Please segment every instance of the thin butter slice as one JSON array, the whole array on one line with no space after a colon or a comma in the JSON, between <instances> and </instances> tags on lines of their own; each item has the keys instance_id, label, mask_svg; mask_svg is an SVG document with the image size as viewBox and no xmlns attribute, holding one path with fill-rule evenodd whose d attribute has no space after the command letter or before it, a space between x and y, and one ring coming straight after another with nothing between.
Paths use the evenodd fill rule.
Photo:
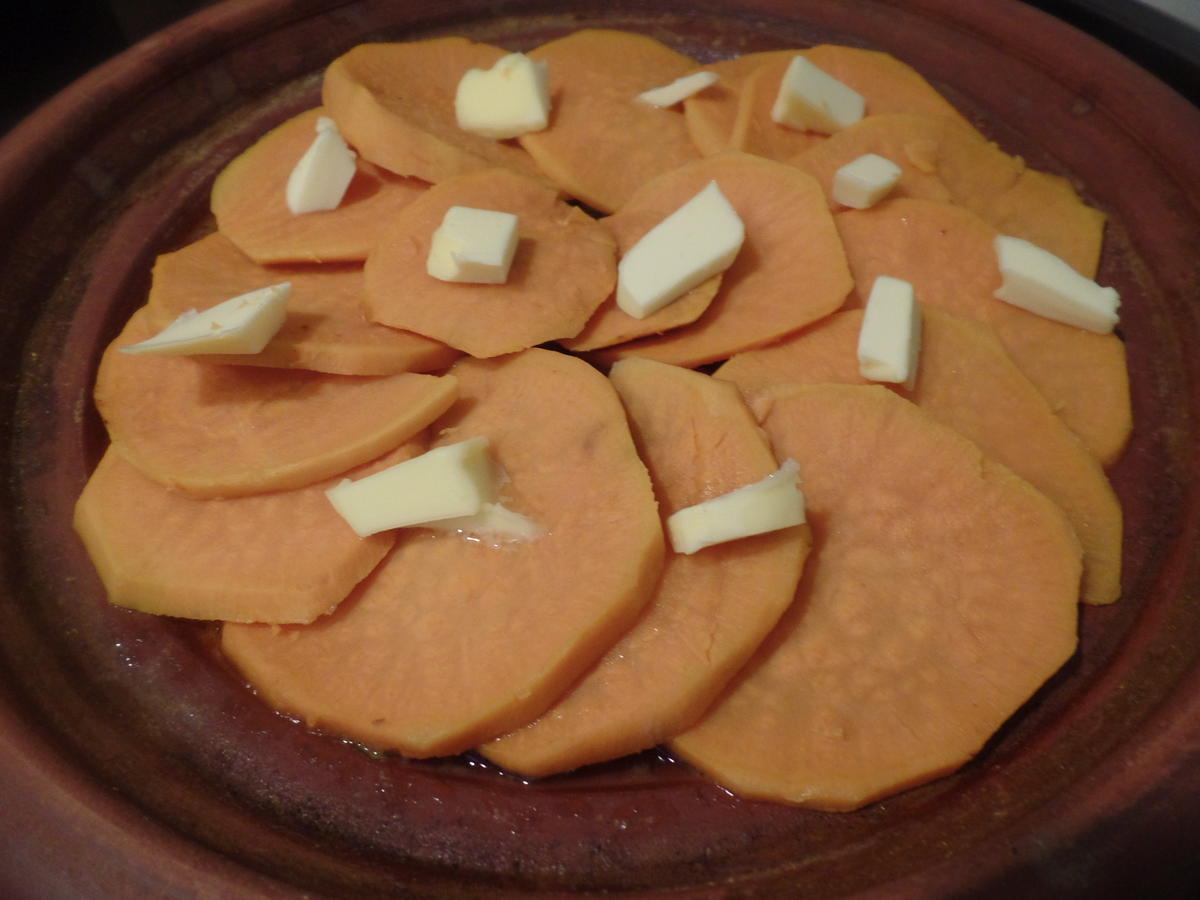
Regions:
<instances>
[{"instance_id":1,"label":"thin butter slice","mask_svg":"<svg viewBox=\"0 0 1200 900\"><path fill-rule=\"evenodd\" d=\"M721 191L716 181L711 181L708 185L647 233L623 257L618 265L617 305L628 315L641 319L669 304L700 283L729 267L738 254L745 237L745 228L736 210Z\"/></svg>"},{"instance_id":2,"label":"thin butter slice","mask_svg":"<svg viewBox=\"0 0 1200 900\"><path fill-rule=\"evenodd\" d=\"M181 314L169 325L151 338L119 348L126 353L156 355L256 354L262 350L281 328L286 318L286 305L292 289L291 282L282 282L231 298L203 311L192 309Z\"/></svg>"},{"instance_id":3,"label":"thin butter slice","mask_svg":"<svg viewBox=\"0 0 1200 900\"><path fill-rule=\"evenodd\" d=\"M489 441L485 436L476 438L440 447L371 475L357 480L344 479L326 492L329 501L361 538L386 530L475 515L495 496L497 476L488 452Z\"/></svg>"},{"instance_id":4,"label":"thin butter slice","mask_svg":"<svg viewBox=\"0 0 1200 900\"><path fill-rule=\"evenodd\" d=\"M921 311L911 283L891 276L877 276L865 307L857 348L859 370L862 377L872 381L902 384L911 390L915 383L921 343Z\"/></svg>"},{"instance_id":5,"label":"thin butter slice","mask_svg":"<svg viewBox=\"0 0 1200 900\"><path fill-rule=\"evenodd\" d=\"M1041 316L1101 334L1111 333L1118 320L1119 294L1114 288L1102 286L1080 274L1061 258L1023 239L999 234L994 243L1003 284L993 293L997 298Z\"/></svg>"},{"instance_id":6,"label":"thin butter slice","mask_svg":"<svg viewBox=\"0 0 1200 900\"><path fill-rule=\"evenodd\" d=\"M678 78L668 84L645 91L637 95L637 100L658 108L667 108L675 105L718 82L718 74L711 71L699 71Z\"/></svg>"},{"instance_id":7,"label":"thin butter slice","mask_svg":"<svg viewBox=\"0 0 1200 900\"><path fill-rule=\"evenodd\" d=\"M758 481L678 511L669 517L666 524L673 549L678 553L691 554L713 545L804 524L806 520L804 497L797 483L798 464L790 458L775 472Z\"/></svg>"},{"instance_id":8,"label":"thin butter slice","mask_svg":"<svg viewBox=\"0 0 1200 900\"><path fill-rule=\"evenodd\" d=\"M321 116L316 123L316 137L290 173L286 187L286 199L289 210L295 214L336 209L341 203L347 190L357 171L356 156L344 140L332 118Z\"/></svg>"}]
</instances>

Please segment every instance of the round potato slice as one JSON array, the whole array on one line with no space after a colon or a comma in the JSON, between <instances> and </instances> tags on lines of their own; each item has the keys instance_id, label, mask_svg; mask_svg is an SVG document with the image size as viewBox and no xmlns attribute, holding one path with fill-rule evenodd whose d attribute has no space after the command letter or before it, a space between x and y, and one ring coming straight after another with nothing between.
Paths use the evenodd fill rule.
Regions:
<instances>
[{"instance_id":1,"label":"round potato slice","mask_svg":"<svg viewBox=\"0 0 1200 900\"><path fill-rule=\"evenodd\" d=\"M969 759L1017 708L1073 654L1076 640L1081 548L1061 510L1011 471L983 456L974 444L900 397L879 386L803 385L775 395L763 423L776 453L798 461L814 543L795 602L729 690L698 724L670 742L674 751L741 796L766 798L828 810L849 810L951 771Z\"/></svg>"}]
</instances>

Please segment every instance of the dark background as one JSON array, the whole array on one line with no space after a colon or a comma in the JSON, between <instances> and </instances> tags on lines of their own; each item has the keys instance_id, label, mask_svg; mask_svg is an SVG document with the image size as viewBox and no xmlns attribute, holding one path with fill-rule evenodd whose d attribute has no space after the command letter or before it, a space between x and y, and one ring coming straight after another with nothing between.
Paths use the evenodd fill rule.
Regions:
<instances>
[{"instance_id":1,"label":"dark background","mask_svg":"<svg viewBox=\"0 0 1200 900\"><path fill-rule=\"evenodd\" d=\"M9 11L0 14L0 134L7 131L44 100L82 74L141 39L184 16L211 4L216 0L20 0L16 3L8 1ZM1133 0L1033 0L1033 4L1067 21L1116 48L1200 105L1200 32Z\"/></svg>"}]
</instances>

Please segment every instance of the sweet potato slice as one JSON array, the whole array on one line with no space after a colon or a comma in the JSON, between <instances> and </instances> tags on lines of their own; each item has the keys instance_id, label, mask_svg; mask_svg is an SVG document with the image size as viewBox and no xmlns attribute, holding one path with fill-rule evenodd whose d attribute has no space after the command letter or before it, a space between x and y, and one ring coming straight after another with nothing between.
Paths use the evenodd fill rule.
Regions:
<instances>
[{"instance_id":1,"label":"sweet potato slice","mask_svg":"<svg viewBox=\"0 0 1200 900\"><path fill-rule=\"evenodd\" d=\"M897 113L868 116L789 161L814 175L829 195L836 170L864 154L875 153L896 163L902 170L902 178L889 196L906 196L952 202L972 210L1002 233L1024 238L1052 252L1089 277L1095 276L1102 246L1105 216L1082 202L1067 179L1029 169L1019 157L1010 156L969 128L949 118ZM830 198L831 208L839 208Z\"/></svg>"},{"instance_id":2,"label":"sweet potato slice","mask_svg":"<svg viewBox=\"0 0 1200 900\"><path fill-rule=\"evenodd\" d=\"M971 758L1010 715L1071 656L1075 647L1080 563L1079 543L1059 508L1008 469L982 455L974 444L890 391L878 386L804 385L776 397L763 422L777 455L794 457L800 464L814 545L795 602L725 696L693 727L670 742L673 750L740 796L766 798L828 810L850 810L951 771Z\"/></svg>"},{"instance_id":3,"label":"sweet potato slice","mask_svg":"<svg viewBox=\"0 0 1200 900\"><path fill-rule=\"evenodd\" d=\"M507 52L503 49L456 36L409 42L360 44L332 62L324 73L321 100L337 123L342 134L363 158L395 173L436 183L464 173L502 166L536 177L538 169L527 153L513 142L485 138L458 128L454 103L458 82L470 68L488 69Z\"/></svg>"},{"instance_id":4,"label":"sweet potato slice","mask_svg":"<svg viewBox=\"0 0 1200 900\"><path fill-rule=\"evenodd\" d=\"M118 349L151 336L142 308L102 356L95 389L95 402L118 452L148 477L195 497L232 497L305 486L374 459L414 436L449 408L458 394L455 378L408 373L377 377L356 377L245 366L203 364L191 358L131 356Z\"/></svg>"},{"instance_id":5,"label":"sweet potato slice","mask_svg":"<svg viewBox=\"0 0 1200 900\"><path fill-rule=\"evenodd\" d=\"M428 183L387 172L359 157L356 172L338 209L294 215L287 206L286 189L291 171L312 143L318 118L330 114L322 107L304 112L275 127L227 165L214 181L210 203L219 230L258 264L364 261L377 233L379 221L385 220L424 191Z\"/></svg>"},{"instance_id":6,"label":"sweet potato slice","mask_svg":"<svg viewBox=\"0 0 1200 900\"><path fill-rule=\"evenodd\" d=\"M617 757L653 746L692 724L767 635L793 597L809 543L807 527L798 527L710 547L693 555L669 554L656 594L640 619L569 692L536 721L480 748L485 756L507 769L528 775L546 775ZM759 480L777 469L775 457L736 388L703 374L635 357L616 364L609 374L627 409L638 450L650 471L664 518L674 511Z\"/></svg>"},{"instance_id":7,"label":"sweet potato slice","mask_svg":"<svg viewBox=\"0 0 1200 900\"><path fill-rule=\"evenodd\" d=\"M621 406L609 382L584 362L562 354L536 349L497 360L464 360L455 366L464 398L438 440L448 443L483 434L509 478L501 503L532 518L545 530L538 539L499 546L446 533L411 533L400 537L396 550L333 615L308 626L276 630L255 626L225 626L222 648L267 702L320 727L376 747L419 757L457 753L535 718L602 654L635 619L653 591L662 564L662 532L649 479L637 455Z\"/></svg>"},{"instance_id":8,"label":"sweet potato slice","mask_svg":"<svg viewBox=\"0 0 1200 900\"><path fill-rule=\"evenodd\" d=\"M365 304L369 318L377 322L426 335L481 358L505 354L578 333L614 286L616 278L615 243L611 235L584 212L561 201L556 191L541 183L502 169L458 177L431 188L422 198L405 208L386 226L365 265ZM431 238L449 208L458 205L518 214L520 242L505 284L450 283L438 280L425 272Z\"/></svg>"},{"instance_id":9,"label":"sweet potato slice","mask_svg":"<svg viewBox=\"0 0 1200 900\"><path fill-rule=\"evenodd\" d=\"M552 106L549 128L522 136L520 142L536 161L540 169L569 194L597 210L609 213L624 204L637 188L654 177L698 157L680 110L660 109L635 100L639 93L668 83L696 68L695 61L648 36L607 29L584 29L536 48L528 55L549 64Z\"/></svg>"},{"instance_id":10,"label":"sweet potato slice","mask_svg":"<svg viewBox=\"0 0 1200 900\"><path fill-rule=\"evenodd\" d=\"M1116 335L1099 335L1038 316L994 298L1001 281L993 244L997 231L975 214L957 205L913 198L896 198L867 210L849 210L835 216L857 288L847 306L861 305L878 275L885 274L913 282L919 301L990 325L1015 363L1045 396L1050 405L1105 466L1119 457L1131 430L1131 409L1124 345Z\"/></svg>"},{"instance_id":11,"label":"sweet potato slice","mask_svg":"<svg viewBox=\"0 0 1200 900\"><path fill-rule=\"evenodd\" d=\"M732 140L740 93L746 79L765 62L780 59L790 60L797 50L754 52L708 64L702 69L715 72L720 80L703 91L684 100L685 122L693 142L703 155L709 155L734 148Z\"/></svg>"},{"instance_id":12,"label":"sweet potato slice","mask_svg":"<svg viewBox=\"0 0 1200 900\"><path fill-rule=\"evenodd\" d=\"M690 367L726 358L734 353L769 343L824 316L841 306L853 285L840 242L820 188L814 179L791 166L731 150L684 166L646 186L642 191L658 205L676 208L715 179L745 224L746 239L737 257L724 274L717 296L697 321L666 333L594 351L595 359L607 362L633 355Z\"/></svg>"},{"instance_id":13,"label":"sweet potato slice","mask_svg":"<svg viewBox=\"0 0 1200 900\"><path fill-rule=\"evenodd\" d=\"M110 446L76 503L74 522L113 604L150 613L195 619L275 623L306 623L332 611L388 552L396 540L393 532L360 539L331 506L324 493L340 476L298 489L229 499L193 499L145 477ZM421 443L411 442L348 475L357 478L421 453Z\"/></svg>"},{"instance_id":14,"label":"sweet potato slice","mask_svg":"<svg viewBox=\"0 0 1200 900\"><path fill-rule=\"evenodd\" d=\"M407 371L424 372L439 370L451 364L462 353L436 340L367 321L362 306L364 283L361 266L351 264L319 266L260 266L243 253L219 231L173 252L159 256L155 264L147 309L153 328L159 330L190 309L202 310L242 293L284 281L293 284L284 325L260 353L252 355L215 355L202 357L201 362L304 369L344 375L389 375Z\"/></svg>"},{"instance_id":15,"label":"sweet potato slice","mask_svg":"<svg viewBox=\"0 0 1200 900\"><path fill-rule=\"evenodd\" d=\"M732 145L738 149L775 159L787 160L819 143L826 135L786 128L771 119L771 112L785 71L792 55L801 55L830 75L851 87L865 98L867 114L902 112L951 118L966 128L972 128L965 118L914 69L887 53L825 43L785 57L767 60L746 78L739 95L739 104L731 137Z\"/></svg>"},{"instance_id":16,"label":"sweet potato slice","mask_svg":"<svg viewBox=\"0 0 1200 900\"><path fill-rule=\"evenodd\" d=\"M1084 550L1083 601L1095 604L1112 603L1120 594L1122 514L1119 502L1098 461L1054 413L1041 394L1015 366L989 327L932 308L925 310L918 376L912 392L896 389L936 419L952 427L975 442L990 457L1008 466L1061 507L1073 526ZM849 310L830 317L776 345L736 356L715 372L716 377L734 382L749 396L769 405L770 386L791 383L867 383L858 372L856 349L863 311Z\"/></svg>"}]
</instances>

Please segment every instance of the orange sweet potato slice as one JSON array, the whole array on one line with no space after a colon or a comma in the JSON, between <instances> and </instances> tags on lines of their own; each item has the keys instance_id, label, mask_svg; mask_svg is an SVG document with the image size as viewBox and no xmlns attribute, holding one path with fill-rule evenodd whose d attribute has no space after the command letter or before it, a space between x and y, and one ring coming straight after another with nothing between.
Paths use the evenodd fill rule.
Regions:
<instances>
[{"instance_id":1,"label":"orange sweet potato slice","mask_svg":"<svg viewBox=\"0 0 1200 900\"><path fill-rule=\"evenodd\" d=\"M1083 601L1094 604L1112 603L1120 594L1122 514L1118 500L1098 461L1049 407L1042 395L1015 366L989 327L931 308L924 310L918 375L913 390L902 393L926 412L974 441L988 456L1009 467L1060 506L1072 524L1083 547ZM837 314L776 345L736 356L716 371L716 377L734 382L750 397L769 403L771 385L791 383L867 383L858 372L857 341L862 321L862 310L850 310Z\"/></svg>"},{"instance_id":2,"label":"orange sweet potato slice","mask_svg":"<svg viewBox=\"0 0 1200 900\"><path fill-rule=\"evenodd\" d=\"M377 377L359 377L257 367L205 364L186 357L151 357L123 354L119 348L151 336L142 308L104 353L97 377L94 400L118 452L148 477L195 497L232 497L305 486L374 459L419 433L449 408L458 394L455 378L408 373Z\"/></svg>"},{"instance_id":3,"label":"orange sweet potato slice","mask_svg":"<svg viewBox=\"0 0 1200 900\"><path fill-rule=\"evenodd\" d=\"M719 80L712 86L684 100L685 122L693 142L703 155L708 155L734 148L732 140L740 93L746 79L758 68L766 62L778 59L790 60L797 50L754 52L708 64L703 69L716 73Z\"/></svg>"},{"instance_id":4,"label":"orange sweet potato slice","mask_svg":"<svg viewBox=\"0 0 1200 900\"><path fill-rule=\"evenodd\" d=\"M1006 468L984 456L975 445L895 394L879 386L803 385L776 397L763 423L777 454L795 458L800 466L814 543L795 602L729 690L696 725L670 742L673 750L740 796L772 799L827 810L850 810L954 770L978 752L986 740L1069 658L1075 649L1081 551L1068 522L1055 505Z\"/></svg>"},{"instance_id":5,"label":"orange sweet potato slice","mask_svg":"<svg viewBox=\"0 0 1200 900\"><path fill-rule=\"evenodd\" d=\"M556 191L539 182L502 169L457 177L430 189L422 198L405 208L386 225L365 265L365 307L371 320L429 336L480 358L505 354L578 333L614 286L616 278L615 244L611 235L584 212L561 201ZM505 284L450 283L434 278L425 272L431 238L449 208L458 205L518 214L520 242Z\"/></svg>"},{"instance_id":6,"label":"orange sweet potato slice","mask_svg":"<svg viewBox=\"0 0 1200 900\"><path fill-rule=\"evenodd\" d=\"M1089 278L1095 275L1101 251L1105 216L1082 202L1067 179L1029 169L1019 157L1010 156L969 128L949 118L897 113L868 116L789 161L813 175L829 193L837 169L864 154L874 153L889 159L901 168L902 176L890 197L915 197L952 202L972 210L1002 233L1024 238L1056 254ZM839 208L830 197L831 208Z\"/></svg>"},{"instance_id":7,"label":"orange sweet potato slice","mask_svg":"<svg viewBox=\"0 0 1200 900\"><path fill-rule=\"evenodd\" d=\"M548 63L552 96L551 120L547 129L522 136L519 140L545 174L568 193L597 210L610 212L622 206L638 187L658 175L698 157L680 110L660 109L636 100L639 93L671 82L696 68L695 61L648 36L608 29L584 29L531 50L529 56Z\"/></svg>"},{"instance_id":8,"label":"orange sweet potato slice","mask_svg":"<svg viewBox=\"0 0 1200 900\"><path fill-rule=\"evenodd\" d=\"M848 210L835 216L855 280L856 292L848 305L861 305L878 275L884 274L911 281L920 302L990 325L1015 363L1045 396L1050 405L1105 466L1119 457L1131 430L1130 395L1123 342L1114 335L1095 334L1029 313L993 297L1001 282L993 244L997 231L975 214L957 205L913 198L896 198L867 210Z\"/></svg>"},{"instance_id":9,"label":"orange sweet potato slice","mask_svg":"<svg viewBox=\"0 0 1200 900\"><path fill-rule=\"evenodd\" d=\"M464 398L439 440L447 443L485 434L508 480L500 502L533 519L545 530L538 539L498 546L454 534L414 532L401 536L394 552L333 615L308 626L275 630L258 626L225 626L222 648L267 702L318 726L373 746L419 757L457 753L510 730L540 714L630 626L654 590L663 558L662 532L649 479L637 455L619 400L605 378L578 358L536 349L495 360L464 360L455 366Z\"/></svg>"},{"instance_id":10,"label":"orange sweet potato slice","mask_svg":"<svg viewBox=\"0 0 1200 900\"><path fill-rule=\"evenodd\" d=\"M377 233L379 220L385 220L424 191L428 183L388 173L360 158L357 162L357 171L337 209L294 215L287 206L286 187L292 170L314 140L317 119L329 113L321 107L297 115L273 129L227 165L214 181L210 203L219 230L257 263L331 262L364 261Z\"/></svg>"},{"instance_id":11,"label":"orange sweet potato slice","mask_svg":"<svg viewBox=\"0 0 1200 900\"><path fill-rule=\"evenodd\" d=\"M746 78L739 95L739 103L731 139L733 147L775 159L787 160L819 143L826 135L792 129L774 122L770 114L784 74L792 55L801 55L830 75L851 87L864 97L867 114L902 112L951 118L966 128L971 128L966 119L915 70L890 54L845 46L825 44L804 50L786 57L767 60Z\"/></svg>"},{"instance_id":12,"label":"orange sweet potato slice","mask_svg":"<svg viewBox=\"0 0 1200 900\"><path fill-rule=\"evenodd\" d=\"M391 549L395 533L383 533L360 539L338 514L324 494L341 476L298 489L229 499L195 500L145 477L110 446L85 487L75 507L74 522L113 604L150 613L195 619L275 623L306 623L332 611ZM414 456L423 448L414 441L349 474L357 478Z\"/></svg>"},{"instance_id":13,"label":"orange sweet potato slice","mask_svg":"<svg viewBox=\"0 0 1200 900\"><path fill-rule=\"evenodd\" d=\"M692 724L754 651L792 600L809 543L806 527L798 527L714 546L692 555L669 554L655 597L635 625L548 711L532 723L480 748L484 756L514 772L542 776L625 755L653 746ZM775 457L736 388L703 374L635 357L616 364L609 374L629 413L635 440L655 486L664 518L672 512L759 480L777 469Z\"/></svg>"},{"instance_id":14,"label":"orange sweet potato slice","mask_svg":"<svg viewBox=\"0 0 1200 900\"><path fill-rule=\"evenodd\" d=\"M769 343L824 316L841 306L853 285L841 245L818 183L792 166L734 151L711 156L671 172L643 188L646 196L665 208L677 208L714 179L743 220L746 237L738 256L724 274L717 296L697 321L666 333L594 351L595 358L605 363L633 355L690 367L726 358L734 353Z\"/></svg>"},{"instance_id":15,"label":"orange sweet potato slice","mask_svg":"<svg viewBox=\"0 0 1200 900\"><path fill-rule=\"evenodd\" d=\"M539 171L528 154L515 143L485 138L458 127L454 105L458 82L470 68L488 69L507 52L503 49L456 36L409 42L360 44L332 62L326 70L322 87L322 101L337 123L342 134L363 158L395 173L437 183L457 175L500 166L535 176Z\"/></svg>"},{"instance_id":16,"label":"orange sweet potato slice","mask_svg":"<svg viewBox=\"0 0 1200 900\"><path fill-rule=\"evenodd\" d=\"M362 309L363 275L359 265L295 266L262 267L244 254L225 235L215 233L156 259L147 309L153 327L160 330L189 309L202 310L240 294L286 280L292 284L284 325L261 352L252 356L214 355L199 358L203 362L306 369L344 375L389 375L407 371L428 372L445 368L462 353L430 338L368 322Z\"/></svg>"}]
</instances>

